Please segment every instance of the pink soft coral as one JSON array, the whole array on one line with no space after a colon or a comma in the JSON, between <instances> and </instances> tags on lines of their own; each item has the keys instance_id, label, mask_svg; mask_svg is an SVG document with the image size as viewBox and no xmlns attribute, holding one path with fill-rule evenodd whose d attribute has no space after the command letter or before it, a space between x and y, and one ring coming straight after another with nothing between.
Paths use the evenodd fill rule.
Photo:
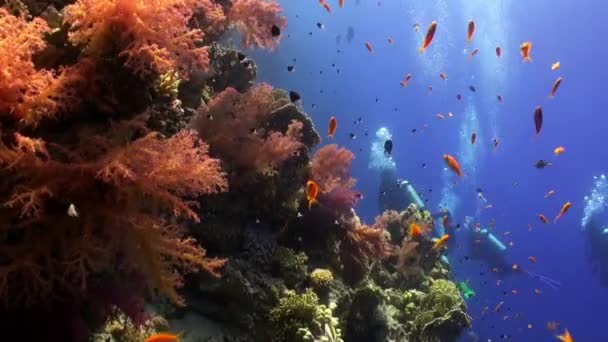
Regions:
<instances>
[{"instance_id":1,"label":"pink soft coral","mask_svg":"<svg viewBox=\"0 0 608 342\"><path fill-rule=\"evenodd\" d=\"M220 5L208 0L80 0L74 4L67 6L65 12L65 21L72 25L68 38L72 43L85 46L88 53L95 56L102 55L116 49L120 56L126 58L126 65L139 75L160 74L175 70L179 71L182 77L187 77L193 69L207 69L209 61L206 47L199 47L204 35L202 30L188 28L188 22L197 11L212 14L214 22L225 20Z\"/></svg>"},{"instance_id":2,"label":"pink soft coral","mask_svg":"<svg viewBox=\"0 0 608 342\"><path fill-rule=\"evenodd\" d=\"M271 31L272 26L275 25L282 30L286 27L287 23L285 17L281 16L282 9L275 1L255 0L232 0L232 6L228 14L228 19L237 29L241 33L243 45L246 47L260 46L271 50L275 48L278 43L278 39L272 36Z\"/></svg>"},{"instance_id":3,"label":"pink soft coral","mask_svg":"<svg viewBox=\"0 0 608 342\"><path fill-rule=\"evenodd\" d=\"M201 108L193 125L211 146L211 152L237 169L245 171L253 171L266 174L275 172L280 163L295 155L303 145L300 141L303 124L295 120L291 122L285 132L267 131L263 128L263 124L272 118L272 114L274 107L273 88L266 84L260 84L241 94L232 88L228 88L214 97L207 107Z\"/></svg>"},{"instance_id":4,"label":"pink soft coral","mask_svg":"<svg viewBox=\"0 0 608 342\"><path fill-rule=\"evenodd\" d=\"M85 291L91 276L111 270L129 274L136 272L145 276L151 288L155 288L178 304L183 304L183 300L175 291L182 283L181 272L207 271L215 276L225 260L208 258L204 250L191 238L184 236L185 230L166 214L198 221L198 216L193 210L197 203L186 199L227 190L227 183L218 161L207 156L207 147L193 131L186 131L163 141L154 132L125 146L113 144L105 136L90 140L103 147L93 154L80 150L87 145L84 141L71 149L48 146L44 141L16 134L14 146L0 145L1 188L6 189L0 197L3 205L0 209L0 236L11 236L11 243L0 244L0 298L11 304L29 304L49 299L52 294L64 291L76 295ZM65 213L72 204L79 216Z\"/></svg>"}]
</instances>

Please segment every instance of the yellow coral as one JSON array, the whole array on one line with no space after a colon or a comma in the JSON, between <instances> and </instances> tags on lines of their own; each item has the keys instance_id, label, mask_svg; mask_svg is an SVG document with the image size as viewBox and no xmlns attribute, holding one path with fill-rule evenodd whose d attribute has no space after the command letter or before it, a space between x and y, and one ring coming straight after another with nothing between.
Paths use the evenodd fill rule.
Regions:
<instances>
[{"instance_id":1,"label":"yellow coral","mask_svg":"<svg viewBox=\"0 0 608 342\"><path fill-rule=\"evenodd\" d=\"M333 283L333 275L331 271L327 269L318 268L313 270L310 276L310 280L313 287L318 288L325 288L329 286Z\"/></svg>"}]
</instances>

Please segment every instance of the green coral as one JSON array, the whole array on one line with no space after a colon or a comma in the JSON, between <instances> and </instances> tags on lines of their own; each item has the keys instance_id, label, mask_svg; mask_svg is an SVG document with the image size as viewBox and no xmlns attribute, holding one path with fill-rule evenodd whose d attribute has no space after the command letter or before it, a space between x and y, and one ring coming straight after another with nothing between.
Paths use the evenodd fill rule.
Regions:
<instances>
[{"instance_id":1,"label":"green coral","mask_svg":"<svg viewBox=\"0 0 608 342\"><path fill-rule=\"evenodd\" d=\"M450 281L442 279L437 279L431 285L429 291L420 301L419 308L421 309L414 319L411 337L411 341L423 341L434 342L455 341L462 329L470 324L471 319L466 313L466 305L456 284Z\"/></svg>"},{"instance_id":2,"label":"green coral","mask_svg":"<svg viewBox=\"0 0 608 342\"><path fill-rule=\"evenodd\" d=\"M357 288L352 296L352 301L346 319L346 323L345 340L356 342L363 341L386 341L389 331L389 322L390 312L387 311L386 301L387 297L382 288L369 279L365 279Z\"/></svg>"},{"instance_id":3,"label":"green coral","mask_svg":"<svg viewBox=\"0 0 608 342\"><path fill-rule=\"evenodd\" d=\"M317 268L311 272L310 279L311 285L316 289L326 289L332 284L334 279L331 271L327 269Z\"/></svg>"},{"instance_id":4,"label":"green coral","mask_svg":"<svg viewBox=\"0 0 608 342\"><path fill-rule=\"evenodd\" d=\"M307 277L308 270L307 266L308 258L304 252L297 253L289 248L282 247L278 247L273 256L274 264L277 266L279 275L285 280L286 285L292 287L304 281Z\"/></svg>"},{"instance_id":5,"label":"green coral","mask_svg":"<svg viewBox=\"0 0 608 342\"><path fill-rule=\"evenodd\" d=\"M270 319L273 326L273 332L272 341L276 342L289 341L339 342L342 342L338 319L333 316L334 303L328 307L320 304L317 296L310 288L302 294L298 294L294 291L288 290L283 298L282 297L276 307L271 310L270 315Z\"/></svg>"}]
</instances>

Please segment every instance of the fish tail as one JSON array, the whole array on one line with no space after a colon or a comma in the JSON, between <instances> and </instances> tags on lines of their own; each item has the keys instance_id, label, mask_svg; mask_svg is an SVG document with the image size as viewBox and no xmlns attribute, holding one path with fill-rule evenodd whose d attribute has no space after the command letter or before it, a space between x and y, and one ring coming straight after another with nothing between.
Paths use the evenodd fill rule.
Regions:
<instances>
[{"instance_id":1,"label":"fish tail","mask_svg":"<svg viewBox=\"0 0 608 342\"><path fill-rule=\"evenodd\" d=\"M562 215L558 215L554 218L553 222L556 223L557 221L561 216Z\"/></svg>"},{"instance_id":2,"label":"fish tail","mask_svg":"<svg viewBox=\"0 0 608 342\"><path fill-rule=\"evenodd\" d=\"M314 199L310 199L309 202L309 210L313 207L311 206L318 204L318 201L317 200L313 198Z\"/></svg>"},{"instance_id":3,"label":"fish tail","mask_svg":"<svg viewBox=\"0 0 608 342\"><path fill-rule=\"evenodd\" d=\"M328 138L332 138L333 139L334 138L334 134L328 134Z\"/></svg>"},{"instance_id":4,"label":"fish tail","mask_svg":"<svg viewBox=\"0 0 608 342\"><path fill-rule=\"evenodd\" d=\"M554 94L549 94L548 97L549 99L553 99L554 98Z\"/></svg>"},{"instance_id":5,"label":"fish tail","mask_svg":"<svg viewBox=\"0 0 608 342\"><path fill-rule=\"evenodd\" d=\"M418 53L423 53L425 52L425 48L423 44L418 50Z\"/></svg>"}]
</instances>

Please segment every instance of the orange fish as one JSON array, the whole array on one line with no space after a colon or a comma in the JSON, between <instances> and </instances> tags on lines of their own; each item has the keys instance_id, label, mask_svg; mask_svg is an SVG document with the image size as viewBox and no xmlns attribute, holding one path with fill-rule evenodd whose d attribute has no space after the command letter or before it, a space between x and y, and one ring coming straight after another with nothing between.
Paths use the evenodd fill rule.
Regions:
<instances>
[{"instance_id":1,"label":"orange fish","mask_svg":"<svg viewBox=\"0 0 608 342\"><path fill-rule=\"evenodd\" d=\"M558 88L563 80L563 79L561 76L557 78L553 84L551 91L549 95L549 98L553 98Z\"/></svg>"},{"instance_id":2,"label":"orange fish","mask_svg":"<svg viewBox=\"0 0 608 342\"><path fill-rule=\"evenodd\" d=\"M561 64L560 63L558 60L557 62L553 63L551 67L551 70L555 71L556 70L560 69Z\"/></svg>"},{"instance_id":3,"label":"orange fish","mask_svg":"<svg viewBox=\"0 0 608 342\"><path fill-rule=\"evenodd\" d=\"M442 237L435 242L432 248L433 251L437 251L446 244L450 236L448 235L450 234L444 234Z\"/></svg>"},{"instance_id":4,"label":"orange fish","mask_svg":"<svg viewBox=\"0 0 608 342\"><path fill-rule=\"evenodd\" d=\"M479 50L479 48L475 48L471 53L469 56L469 60L473 58L473 56L477 54Z\"/></svg>"},{"instance_id":5,"label":"orange fish","mask_svg":"<svg viewBox=\"0 0 608 342\"><path fill-rule=\"evenodd\" d=\"M539 214L539 216L538 216L541 222L545 224L549 224L549 222L545 215L543 214Z\"/></svg>"},{"instance_id":6,"label":"orange fish","mask_svg":"<svg viewBox=\"0 0 608 342\"><path fill-rule=\"evenodd\" d=\"M411 73L408 73L405 77L400 83L401 87L405 87L408 86L410 81L412 77Z\"/></svg>"},{"instance_id":7,"label":"orange fish","mask_svg":"<svg viewBox=\"0 0 608 342\"><path fill-rule=\"evenodd\" d=\"M317 204L318 203L317 198L319 190L318 186L314 181L310 180L306 182L306 194L309 206L309 209L311 209L313 204Z\"/></svg>"},{"instance_id":8,"label":"orange fish","mask_svg":"<svg viewBox=\"0 0 608 342\"><path fill-rule=\"evenodd\" d=\"M544 197L544 198L548 198L554 195L555 193L555 191L553 190L549 190Z\"/></svg>"},{"instance_id":9,"label":"orange fish","mask_svg":"<svg viewBox=\"0 0 608 342\"><path fill-rule=\"evenodd\" d=\"M144 341L147 342L176 342L180 340L180 338L183 334L183 332L178 333L180 334L174 335L176 334L165 333L161 333L153 335L149 337Z\"/></svg>"},{"instance_id":10,"label":"orange fish","mask_svg":"<svg viewBox=\"0 0 608 342\"><path fill-rule=\"evenodd\" d=\"M565 148L562 146L560 146L556 148L555 147L554 151L553 151L556 156L558 156L565 152Z\"/></svg>"},{"instance_id":11,"label":"orange fish","mask_svg":"<svg viewBox=\"0 0 608 342\"><path fill-rule=\"evenodd\" d=\"M373 47L370 42L366 41L365 44L365 46L369 52L373 52Z\"/></svg>"},{"instance_id":12,"label":"orange fish","mask_svg":"<svg viewBox=\"0 0 608 342\"><path fill-rule=\"evenodd\" d=\"M444 154L443 157L444 160L450 169L455 172L458 176L463 176L460 166L458 162L453 156L446 154Z\"/></svg>"},{"instance_id":13,"label":"orange fish","mask_svg":"<svg viewBox=\"0 0 608 342\"><path fill-rule=\"evenodd\" d=\"M495 312L499 311L502 306L504 303L504 301L499 302L496 306L495 305L494 312Z\"/></svg>"},{"instance_id":14,"label":"orange fish","mask_svg":"<svg viewBox=\"0 0 608 342\"><path fill-rule=\"evenodd\" d=\"M344 7L344 0L339 0L339 7L342 8Z\"/></svg>"},{"instance_id":15,"label":"orange fish","mask_svg":"<svg viewBox=\"0 0 608 342\"><path fill-rule=\"evenodd\" d=\"M328 137L333 138L337 128L337 120L333 115L330 119L328 133Z\"/></svg>"},{"instance_id":16,"label":"orange fish","mask_svg":"<svg viewBox=\"0 0 608 342\"><path fill-rule=\"evenodd\" d=\"M332 10L329 4L323 0L319 0L319 2L323 7L324 8L325 8L328 13L332 14Z\"/></svg>"},{"instance_id":17,"label":"orange fish","mask_svg":"<svg viewBox=\"0 0 608 342\"><path fill-rule=\"evenodd\" d=\"M561 335L557 335L556 338L563 342L574 342L573 338L572 337L568 330L569 329L565 329L564 333Z\"/></svg>"},{"instance_id":18,"label":"orange fish","mask_svg":"<svg viewBox=\"0 0 608 342\"><path fill-rule=\"evenodd\" d=\"M440 113L436 115L437 118L443 120L445 119L444 115Z\"/></svg>"},{"instance_id":19,"label":"orange fish","mask_svg":"<svg viewBox=\"0 0 608 342\"><path fill-rule=\"evenodd\" d=\"M448 76L444 73L440 73L439 76L442 80L447 80L448 78Z\"/></svg>"},{"instance_id":20,"label":"orange fish","mask_svg":"<svg viewBox=\"0 0 608 342\"><path fill-rule=\"evenodd\" d=\"M535 262L537 261L535 257L533 256L529 256L528 259L530 262Z\"/></svg>"},{"instance_id":21,"label":"orange fish","mask_svg":"<svg viewBox=\"0 0 608 342\"><path fill-rule=\"evenodd\" d=\"M520 47L520 52L523 58L523 61L526 62L530 62L531 60L530 54L531 48L532 45L530 41L525 41L527 42L523 42Z\"/></svg>"},{"instance_id":22,"label":"orange fish","mask_svg":"<svg viewBox=\"0 0 608 342\"><path fill-rule=\"evenodd\" d=\"M473 20L472 19L468 22L467 39L468 43L471 43L472 41L475 30L475 24Z\"/></svg>"},{"instance_id":23,"label":"orange fish","mask_svg":"<svg viewBox=\"0 0 608 342\"><path fill-rule=\"evenodd\" d=\"M570 208L572 204L570 203L572 202L566 202L561 208L558 214L554 219L554 223L564 215Z\"/></svg>"},{"instance_id":24,"label":"orange fish","mask_svg":"<svg viewBox=\"0 0 608 342\"><path fill-rule=\"evenodd\" d=\"M477 135L476 132L473 132L471 136L471 144L473 145L475 144Z\"/></svg>"},{"instance_id":25,"label":"orange fish","mask_svg":"<svg viewBox=\"0 0 608 342\"><path fill-rule=\"evenodd\" d=\"M415 223L411 223L409 227L409 234L410 238L415 238L421 236L422 232L421 227L417 224Z\"/></svg>"},{"instance_id":26,"label":"orange fish","mask_svg":"<svg viewBox=\"0 0 608 342\"><path fill-rule=\"evenodd\" d=\"M498 45L496 48L496 54L499 59L501 56L501 49Z\"/></svg>"},{"instance_id":27,"label":"orange fish","mask_svg":"<svg viewBox=\"0 0 608 342\"><path fill-rule=\"evenodd\" d=\"M428 28L423 42L419 49L420 54L426 50L426 49L431 43L435 34L437 27L437 22L433 21Z\"/></svg>"}]
</instances>

